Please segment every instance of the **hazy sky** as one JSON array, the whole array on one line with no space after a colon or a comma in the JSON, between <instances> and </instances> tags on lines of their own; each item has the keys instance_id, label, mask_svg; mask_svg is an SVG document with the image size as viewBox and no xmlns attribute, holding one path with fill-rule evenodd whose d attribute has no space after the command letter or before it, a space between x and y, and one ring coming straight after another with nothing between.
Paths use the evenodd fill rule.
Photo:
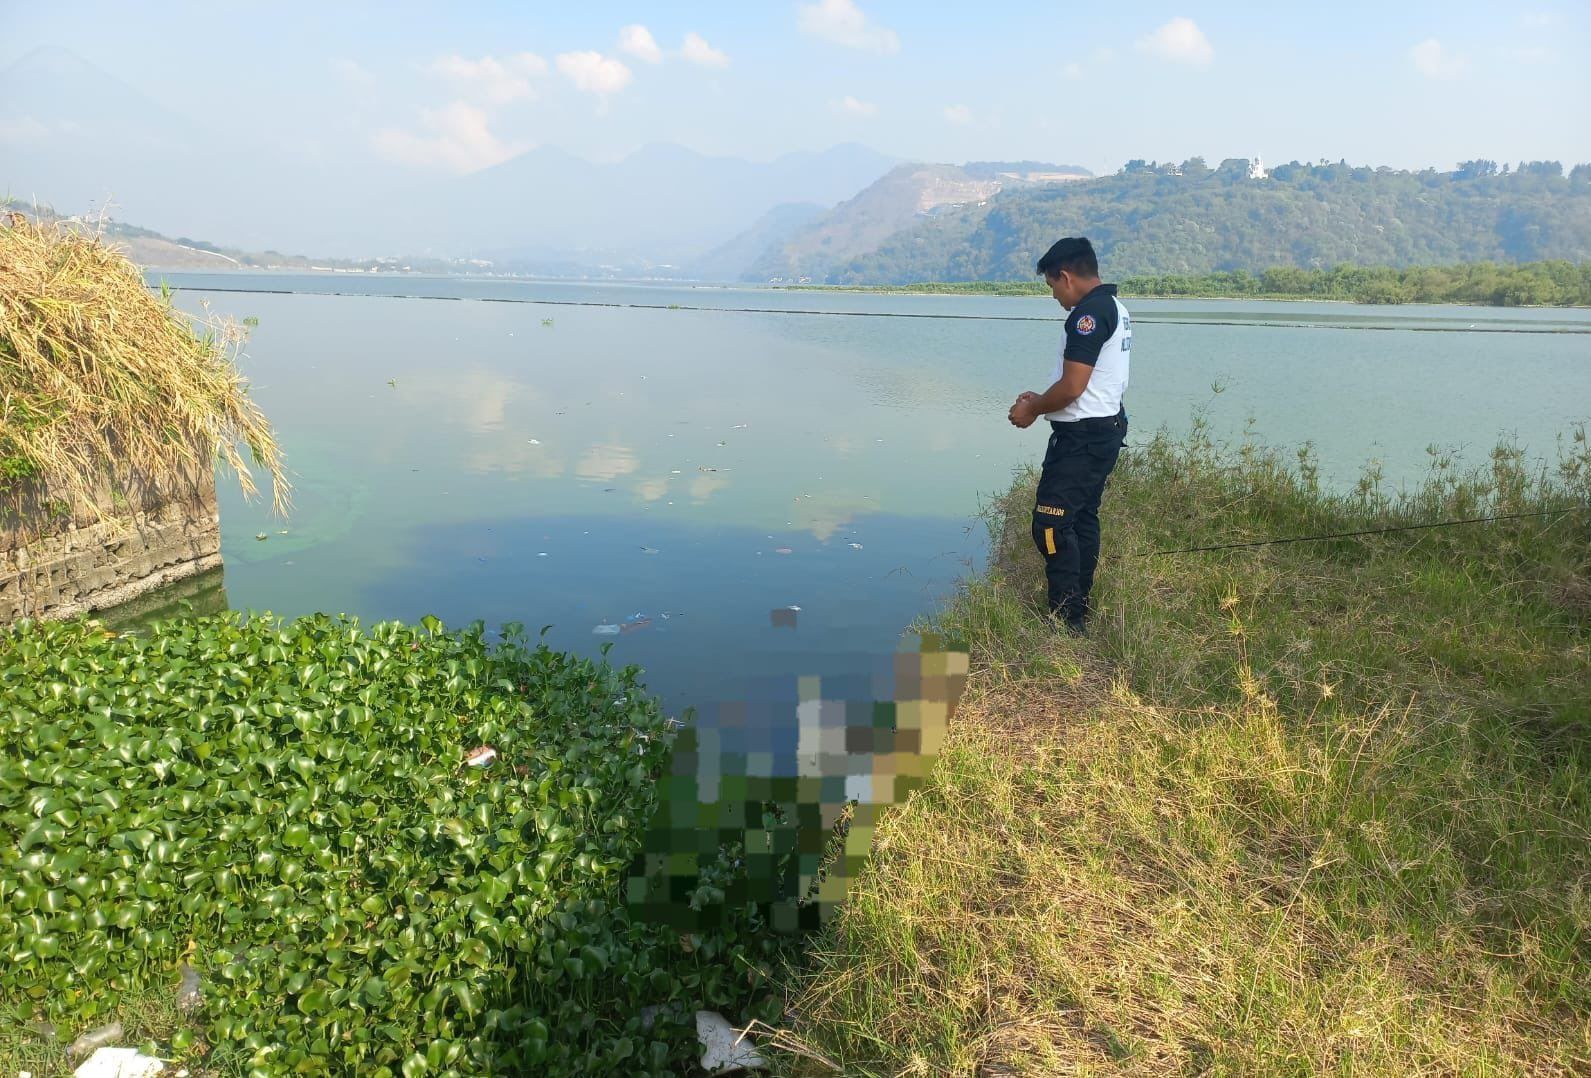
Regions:
<instances>
[{"instance_id":1,"label":"hazy sky","mask_svg":"<svg viewBox=\"0 0 1591 1078\"><path fill-rule=\"evenodd\" d=\"M652 141L678 142L703 152L756 158L856 141L898 157L942 161L1031 158L1113 172L1128 158L1262 156L1266 162L1345 158L1356 164L1450 168L1462 158L1591 160L1591 5L1554 0L1516 5L1460 2L1268 4L1205 2L1124 5L1044 3L931 4L890 0L646 3L298 3L87 3L2 1L0 68L42 45L62 45L184 115L247 133L257 146L329 161L357 159L362 166L441 174L477 169L535 145L555 146L592 159L614 159Z\"/></svg>"}]
</instances>

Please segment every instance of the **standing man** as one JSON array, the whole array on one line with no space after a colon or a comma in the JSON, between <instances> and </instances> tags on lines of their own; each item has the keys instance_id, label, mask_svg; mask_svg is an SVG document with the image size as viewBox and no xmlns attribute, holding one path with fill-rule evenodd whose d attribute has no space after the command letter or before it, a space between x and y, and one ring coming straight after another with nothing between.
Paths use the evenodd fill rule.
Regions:
<instances>
[{"instance_id":1,"label":"standing man","mask_svg":"<svg viewBox=\"0 0 1591 1078\"><path fill-rule=\"evenodd\" d=\"M1100 544L1098 509L1104 486L1124 444L1128 423L1122 400L1127 384L1131 340L1130 317L1116 295L1116 285L1100 282L1096 253L1087 238L1062 238L1036 264L1056 300L1070 312L1065 324L1065 339L1054 368L1053 383L1044 393L1023 392L1009 411L1010 423L1024 429L1041 416L1050 421L1052 431L1042 466L1032 524L1032 537L1044 561L1050 611L1076 635L1086 635L1089 601Z\"/></svg>"}]
</instances>

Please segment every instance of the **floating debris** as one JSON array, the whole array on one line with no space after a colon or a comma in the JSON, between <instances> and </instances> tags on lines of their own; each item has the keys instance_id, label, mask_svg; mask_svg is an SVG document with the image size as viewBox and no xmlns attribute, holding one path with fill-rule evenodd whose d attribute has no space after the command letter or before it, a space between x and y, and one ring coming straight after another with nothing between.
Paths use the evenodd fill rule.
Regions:
<instances>
[{"instance_id":1,"label":"floating debris","mask_svg":"<svg viewBox=\"0 0 1591 1078\"><path fill-rule=\"evenodd\" d=\"M538 439L532 438L528 440L528 444L533 445L540 445L541 443Z\"/></svg>"},{"instance_id":2,"label":"floating debris","mask_svg":"<svg viewBox=\"0 0 1591 1078\"><path fill-rule=\"evenodd\" d=\"M261 541L265 541L268 537L266 533L262 532L255 536L256 540Z\"/></svg>"},{"instance_id":3,"label":"floating debris","mask_svg":"<svg viewBox=\"0 0 1591 1078\"><path fill-rule=\"evenodd\" d=\"M703 1048L701 1068L711 1075L742 1070L762 1070L768 1068L750 1038L730 1024L724 1017L716 1012L702 1010L695 1013L698 1040Z\"/></svg>"},{"instance_id":4,"label":"floating debris","mask_svg":"<svg viewBox=\"0 0 1591 1078\"><path fill-rule=\"evenodd\" d=\"M789 555L793 554L792 548L786 547L776 548L775 553L781 555Z\"/></svg>"},{"instance_id":5,"label":"floating debris","mask_svg":"<svg viewBox=\"0 0 1591 1078\"><path fill-rule=\"evenodd\" d=\"M641 552L645 555L656 555L660 553L660 549L647 546L641 546Z\"/></svg>"},{"instance_id":6,"label":"floating debris","mask_svg":"<svg viewBox=\"0 0 1591 1078\"><path fill-rule=\"evenodd\" d=\"M549 556L547 552L543 551L544 552L538 552L537 557L547 557Z\"/></svg>"},{"instance_id":7,"label":"floating debris","mask_svg":"<svg viewBox=\"0 0 1591 1078\"><path fill-rule=\"evenodd\" d=\"M605 623L594 626L593 635L618 635L621 631L620 625L616 624Z\"/></svg>"},{"instance_id":8,"label":"floating debris","mask_svg":"<svg viewBox=\"0 0 1591 1078\"><path fill-rule=\"evenodd\" d=\"M106 1025L84 1033L77 1038L68 1048L68 1055L74 1058L91 1054L121 1039L124 1035L124 1027L120 1021L114 1021Z\"/></svg>"},{"instance_id":9,"label":"floating debris","mask_svg":"<svg viewBox=\"0 0 1591 1078\"><path fill-rule=\"evenodd\" d=\"M164 1061L144 1055L137 1049L124 1047L104 1047L99 1049L73 1072L75 1078L143 1078L160 1073L164 1068Z\"/></svg>"},{"instance_id":10,"label":"floating debris","mask_svg":"<svg viewBox=\"0 0 1591 1078\"><path fill-rule=\"evenodd\" d=\"M541 322L542 326L546 327L550 327L554 326L554 319L550 318L544 318Z\"/></svg>"},{"instance_id":11,"label":"floating debris","mask_svg":"<svg viewBox=\"0 0 1591 1078\"><path fill-rule=\"evenodd\" d=\"M390 379L386 382L389 386L395 388L396 386L396 379Z\"/></svg>"},{"instance_id":12,"label":"floating debris","mask_svg":"<svg viewBox=\"0 0 1591 1078\"><path fill-rule=\"evenodd\" d=\"M465 765L472 767L483 767L492 763L497 757L496 751L489 746L480 746L470 751L465 758Z\"/></svg>"},{"instance_id":13,"label":"floating debris","mask_svg":"<svg viewBox=\"0 0 1591 1078\"><path fill-rule=\"evenodd\" d=\"M179 1011L186 1013L197 1008L202 1001L200 973L185 961L179 966L180 982L176 997L176 1003Z\"/></svg>"},{"instance_id":14,"label":"floating debris","mask_svg":"<svg viewBox=\"0 0 1591 1078\"><path fill-rule=\"evenodd\" d=\"M730 429L746 429L748 426L748 424L742 423L734 426Z\"/></svg>"},{"instance_id":15,"label":"floating debris","mask_svg":"<svg viewBox=\"0 0 1591 1078\"><path fill-rule=\"evenodd\" d=\"M645 615L639 612L624 619L620 627L622 632L627 633L644 629L651 625L651 619Z\"/></svg>"},{"instance_id":16,"label":"floating debris","mask_svg":"<svg viewBox=\"0 0 1591 1078\"><path fill-rule=\"evenodd\" d=\"M858 550L862 550L864 546L860 543L852 542L848 544L851 549Z\"/></svg>"}]
</instances>

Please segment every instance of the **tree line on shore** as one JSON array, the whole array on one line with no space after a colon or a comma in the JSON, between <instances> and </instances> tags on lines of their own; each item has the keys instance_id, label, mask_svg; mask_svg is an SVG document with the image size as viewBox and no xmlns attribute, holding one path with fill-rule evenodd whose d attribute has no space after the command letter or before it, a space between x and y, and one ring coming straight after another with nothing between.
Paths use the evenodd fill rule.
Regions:
<instances>
[{"instance_id":1,"label":"tree line on shore","mask_svg":"<svg viewBox=\"0 0 1591 1078\"><path fill-rule=\"evenodd\" d=\"M1336 300L1370 304L1453 303L1486 306L1591 306L1591 264L1553 260L1518 264L1486 262L1407 267L1340 265L1326 270L1281 266L1257 272L1238 270L1190 274L1129 275L1119 279L1120 292L1127 296L1158 297L1240 297ZM1041 280L1021 281L924 282L900 287L876 286L876 290L947 294L1042 295L1049 291Z\"/></svg>"}]
</instances>

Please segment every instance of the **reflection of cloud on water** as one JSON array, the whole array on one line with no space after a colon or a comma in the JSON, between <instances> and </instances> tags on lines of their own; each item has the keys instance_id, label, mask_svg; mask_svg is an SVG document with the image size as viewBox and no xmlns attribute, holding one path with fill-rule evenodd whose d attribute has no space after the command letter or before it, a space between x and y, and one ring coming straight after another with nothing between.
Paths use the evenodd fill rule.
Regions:
<instances>
[{"instance_id":1,"label":"reflection of cloud on water","mask_svg":"<svg viewBox=\"0 0 1591 1078\"><path fill-rule=\"evenodd\" d=\"M703 474L693 480L690 486L690 492L694 504L704 504L714 492L725 487L729 484L729 479L725 476L714 474Z\"/></svg>"},{"instance_id":2,"label":"reflection of cloud on water","mask_svg":"<svg viewBox=\"0 0 1591 1078\"><path fill-rule=\"evenodd\" d=\"M825 542L851 523L856 508L838 505L813 505L806 516L806 527L819 542Z\"/></svg>"},{"instance_id":3,"label":"reflection of cloud on water","mask_svg":"<svg viewBox=\"0 0 1591 1078\"><path fill-rule=\"evenodd\" d=\"M567 471L567 462L562 455L544 446L529 444L516 433L505 433L496 444L476 447L462 462L464 469L472 473L483 474L498 471L514 474L525 474L544 479L557 479Z\"/></svg>"},{"instance_id":4,"label":"reflection of cloud on water","mask_svg":"<svg viewBox=\"0 0 1591 1078\"><path fill-rule=\"evenodd\" d=\"M520 406L540 399L540 393L530 385L483 368L448 371L444 374L426 374L403 380L399 388L408 392L417 393L428 414L473 431L501 430L511 405Z\"/></svg>"},{"instance_id":5,"label":"reflection of cloud on water","mask_svg":"<svg viewBox=\"0 0 1591 1078\"><path fill-rule=\"evenodd\" d=\"M639 465L633 450L623 446L600 444L591 447L575 466L576 476L593 480L607 481L635 472Z\"/></svg>"},{"instance_id":6,"label":"reflection of cloud on water","mask_svg":"<svg viewBox=\"0 0 1591 1078\"><path fill-rule=\"evenodd\" d=\"M652 502L662 499L667 492L669 480L666 476L642 481L637 488L637 492L644 501Z\"/></svg>"}]
</instances>

